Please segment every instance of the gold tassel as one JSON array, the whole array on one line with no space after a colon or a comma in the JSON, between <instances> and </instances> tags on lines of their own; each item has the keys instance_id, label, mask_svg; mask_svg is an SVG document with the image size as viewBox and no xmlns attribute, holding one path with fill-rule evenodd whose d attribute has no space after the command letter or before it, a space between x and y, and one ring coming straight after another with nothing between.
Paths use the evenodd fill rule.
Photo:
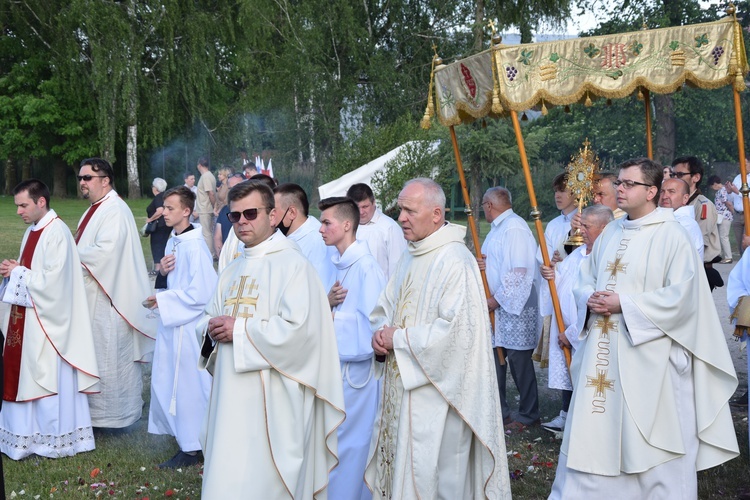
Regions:
<instances>
[{"instance_id":1,"label":"gold tassel","mask_svg":"<svg viewBox=\"0 0 750 500\"><path fill-rule=\"evenodd\" d=\"M735 77L733 85L734 89L738 92L743 92L746 88L745 80L743 75L748 69L748 64L747 55L744 49L743 31L736 17L736 9L732 3L726 13L734 17L733 30L733 43L734 47L730 61L730 68L734 68L735 73Z\"/></svg>"},{"instance_id":2,"label":"gold tassel","mask_svg":"<svg viewBox=\"0 0 750 500\"><path fill-rule=\"evenodd\" d=\"M548 114L548 110L545 104L544 100L542 100L542 103L541 112L543 116L547 116Z\"/></svg>"},{"instance_id":3,"label":"gold tassel","mask_svg":"<svg viewBox=\"0 0 750 500\"><path fill-rule=\"evenodd\" d=\"M503 114L503 108L499 96L499 79L497 75L496 50L496 46L493 38L492 55L492 65L493 87L492 108L492 112L498 115Z\"/></svg>"},{"instance_id":4,"label":"gold tassel","mask_svg":"<svg viewBox=\"0 0 750 500\"><path fill-rule=\"evenodd\" d=\"M637 97L638 100L643 101L644 101L645 98L641 87L639 87Z\"/></svg>"},{"instance_id":5,"label":"gold tassel","mask_svg":"<svg viewBox=\"0 0 750 500\"><path fill-rule=\"evenodd\" d=\"M586 94L585 106L587 107L591 107L593 105L592 101L588 92Z\"/></svg>"},{"instance_id":6,"label":"gold tassel","mask_svg":"<svg viewBox=\"0 0 750 500\"><path fill-rule=\"evenodd\" d=\"M433 89L434 85L434 71L436 63L435 61L439 59L436 53L432 58L430 80L428 91L428 100L424 115L420 123L421 128L425 130L430 129L431 125L431 119L434 114Z\"/></svg>"}]
</instances>

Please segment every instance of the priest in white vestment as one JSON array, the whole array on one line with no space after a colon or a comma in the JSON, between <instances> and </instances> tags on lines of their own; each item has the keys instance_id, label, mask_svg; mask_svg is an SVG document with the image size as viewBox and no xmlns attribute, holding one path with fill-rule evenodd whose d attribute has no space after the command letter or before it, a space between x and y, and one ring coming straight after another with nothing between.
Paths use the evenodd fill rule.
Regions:
<instances>
[{"instance_id":1,"label":"priest in white vestment","mask_svg":"<svg viewBox=\"0 0 750 500\"><path fill-rule=\"evenodd\" d=\"M297 245L275 230L277 215L272 191L262 183L244 182L229 190L230 217L235 231L245 245L244 253L221 273L216 291L196 329L202 345L201 365L213 374L212 389L202 437L205 461L202 494L204 498L234 498L241 492L266 498L327 499L328 474L338 463L336 430L344 419L344 403L335 333L327 297L319 278L309 261L301 254Z\"/></svg>"},{"instance_id":2,"label":"priest in white vestment","mask_svg":"<svg viewBox=\"0 0 750 500\"><path fill-rule=\"evenodd\" d=\"M114 172L108 161L98 158L82 160L78 177L81 193L93 203L84 213L79 222L75 237L81 262L84 268L84 279L100 375L100 393L88 397L93 427L110 428L126 428L140 419L143 405L143 388L141 362L149 362L153 352L157 322L142 305L142 301L151 294L151 286L137 227L131 210L114 190Z\"/></svg>"},{"instance_id":3,"label":"priest in white vestment","mask_svg":"<svg viewBox=\"0 0 750 500\"><path fill-rule=\"evenodd\" d=\"M164 193L164 217L167 226L174 229L167 243L160 273L167 276L167 289L150 298L158 309L160 318L151 375L151 397L148 427L148 433L173 435L181 449L172 459L159 465L160 468L174 468L193 465L199 462L201 424L210 395L211 377L207 372L198 369L200 346L195 336L195 328L215 290L217 279L211 254L199 229L189 222L196 196L187 187L179 186Z\"/></svg>"},{"instance_id":4,"label":"priest in white vestment","mask_svg":"<svg viewBox=\"0 0 750 500\"><path fill-rule=\"evenodd\" d=\"M346 420L338 429L339 466L332 471L330 477L329 498L339 500L369 500L372 496L364 481L364 472L378 404L378 381L374 374L372 339L369 318L386 283L385 276L364 242L356 240L359 211L355 202L346 196L323 199L318 205L321 212L321 234L326 244L337 250L337 255L331 258L337 272L327 287L334 320L343 384L346 413Z\"/></svg>"},{"instance_id":5,"label":"priest in white vestment","mask_svg":"<svg viewBox=\"0 0 750 500\"><path fill-rule=\"evenodd\" d=\"M19 460L34 454L50 458L70 456L96 448L86 394L98 392L98 370L80 262L70 230L49 206L50 195L47 186L34 178L19 184L14 190L14 200L18 213L26 224L32 224L24 234L19 260L2 260L0 271L3 277L2 301L13 305L3 318L3 330L6 334L3 356L3 406L0 415L0 451L12 459Z\"/></svg>"},{"instance_id":6,"label":"priest in white vestment","mask_svg":"<svg viewBox=\"0 0 750 500\"><path fill-rule=\"evenodd\" d=\"M420 178L408 182L399 195L400 222L409 245L369 319L374 330L373 347L376 355L386 355L378 415L371 443L365 479L375 498L408 500L417 498L498 499L511 497L501 411L491 345L486 301L476 260L464 244L465 227L445 223L445 196L440 186L430 179Z\"/></svg>"},{"instance_id":7,"label":"priest in white vestment","mask_svg":"<svg viewBox=\"0 0 750 500\"><path fill-rule=\"evenodd\" d=\"M579 310L572 291L577 284L580 268L583 261L589 257L594 243L607 224L614 219L612 211L604 205L592 205L582 210L581 223L581 234L584 244L577 248L562 261L553 266L542 266L541 271L542 277L547 280L554 278L557 291L559 295L563 323L566 328L561 336L557 321L551 321L551 336L549 347L548 387L562 391L562 407L560 413L550 421L542 424L545 429L558 432L564 430L573 389L568 366L563 350L563 346L570 348L573 355L577 349L583 320L579 320L579 314L585 317L586 308Z\"/></svg>"},{"instance_id":8,"label":"priest in white vestment","mask_svg":"<svg viewBox=\"0 0 750 500\"><path fill-rule=\"evenodd\" d=\"M609 224L595 244L591 256L582 264L579 284L574 293L580 309L588 307L590 317L571 367L574 391L551 498L601 498L616 493L619 498L697 498L697 471L716 466L739 454L728 401L738 383L720 323L699 259L686 233L670 211L655 207L663 174L661 165L643 157L621 164L618 182L618 204L629 216Z\"/></svg>"},{"instance_id":9,"label":"priest in white vestment","mask_svg":"<svg viewBox=\"0 0 750 500\"><path fill-rule=\"evenodd\" d=\"M399 225L390 217L386 215L376 206L374 194L367 184L353 184L347 191L347 196L355 201L360 211L360 219L357 231L357 239L364 241L380 266L387 280L394 272L398 261L406 250L407 242Z\"/></svg>"}]
</instances>

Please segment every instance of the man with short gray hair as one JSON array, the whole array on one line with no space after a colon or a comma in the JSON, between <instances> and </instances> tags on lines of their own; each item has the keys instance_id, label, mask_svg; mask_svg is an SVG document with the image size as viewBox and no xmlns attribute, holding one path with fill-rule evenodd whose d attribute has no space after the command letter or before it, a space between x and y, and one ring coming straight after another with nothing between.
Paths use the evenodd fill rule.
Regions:
<instances>
[{"instance_id":1,"label":"man with short gray hair","mask_svg":"<svg viewBox=\"0 0 750 500\"><path fill-rule=\"evenodd\" d=\"M372 343L375 354L386 358L379 368L384 371L378 416L372 438L365 479L375 498L511 498L504 437L500 425L501 412L492 359L486 302L476 261L463 242L466 228L445 222L445 196L440 186L430 179L419 178L408 182L398 197L399 220L409 247L398 263L370 318L371 326L375 332Z\"/></svg>"}]
</instances>

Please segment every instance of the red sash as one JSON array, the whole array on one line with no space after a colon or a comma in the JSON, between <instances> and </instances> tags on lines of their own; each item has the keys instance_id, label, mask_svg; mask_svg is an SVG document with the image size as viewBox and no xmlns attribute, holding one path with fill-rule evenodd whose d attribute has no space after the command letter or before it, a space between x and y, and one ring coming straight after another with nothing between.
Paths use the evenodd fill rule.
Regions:
<instances>
[{"instance_id":1,"label":"red sash","mask_svg":"<svg viewBox=\"0 0 750 500\"><path fill-rule=\"evenodd\" d=\"M91 218L96 210L97 210L104 200L96 203L92 205L79 225L75 234L74 239L76 244L78 243L81 236Z\"/></svg>"},{"instance_id":2,"label":"red sash","mask_svg":"<svg viewBox=\"0 0 750 500\"><path fill-rule=\"evenodd\" d=\"M3 355L3 373L4 379L3 400L13 402L17 400L20 377L21 353L22 353L26 311L27 307L12 305ZM35 248L45 227L39 230L30 232L23 250L20 261L20 265L30 269Z\"/></svg>"}]
</instances>

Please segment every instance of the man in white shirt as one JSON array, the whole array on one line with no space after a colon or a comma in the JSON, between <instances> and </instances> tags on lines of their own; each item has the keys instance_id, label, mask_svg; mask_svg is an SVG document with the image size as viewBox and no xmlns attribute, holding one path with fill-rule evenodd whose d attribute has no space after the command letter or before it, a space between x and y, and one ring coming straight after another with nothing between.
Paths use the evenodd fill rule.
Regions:
<instances>
[{"instance_id":1,"label":"man in white shirt","mask_svg":"<svg viewBox=\"0 0 750 500\"><path fill-rule=\"evenodd\" d=\"M346 195L355 201L360 211L360 219L357 238L366 242L371 252L378 262L387 279L393 274L397 263L406 249L406 241L402 231L398 224L376 207L374 194L368 184L353 184L348 190Z\"/></svg>"}]
</instances>

